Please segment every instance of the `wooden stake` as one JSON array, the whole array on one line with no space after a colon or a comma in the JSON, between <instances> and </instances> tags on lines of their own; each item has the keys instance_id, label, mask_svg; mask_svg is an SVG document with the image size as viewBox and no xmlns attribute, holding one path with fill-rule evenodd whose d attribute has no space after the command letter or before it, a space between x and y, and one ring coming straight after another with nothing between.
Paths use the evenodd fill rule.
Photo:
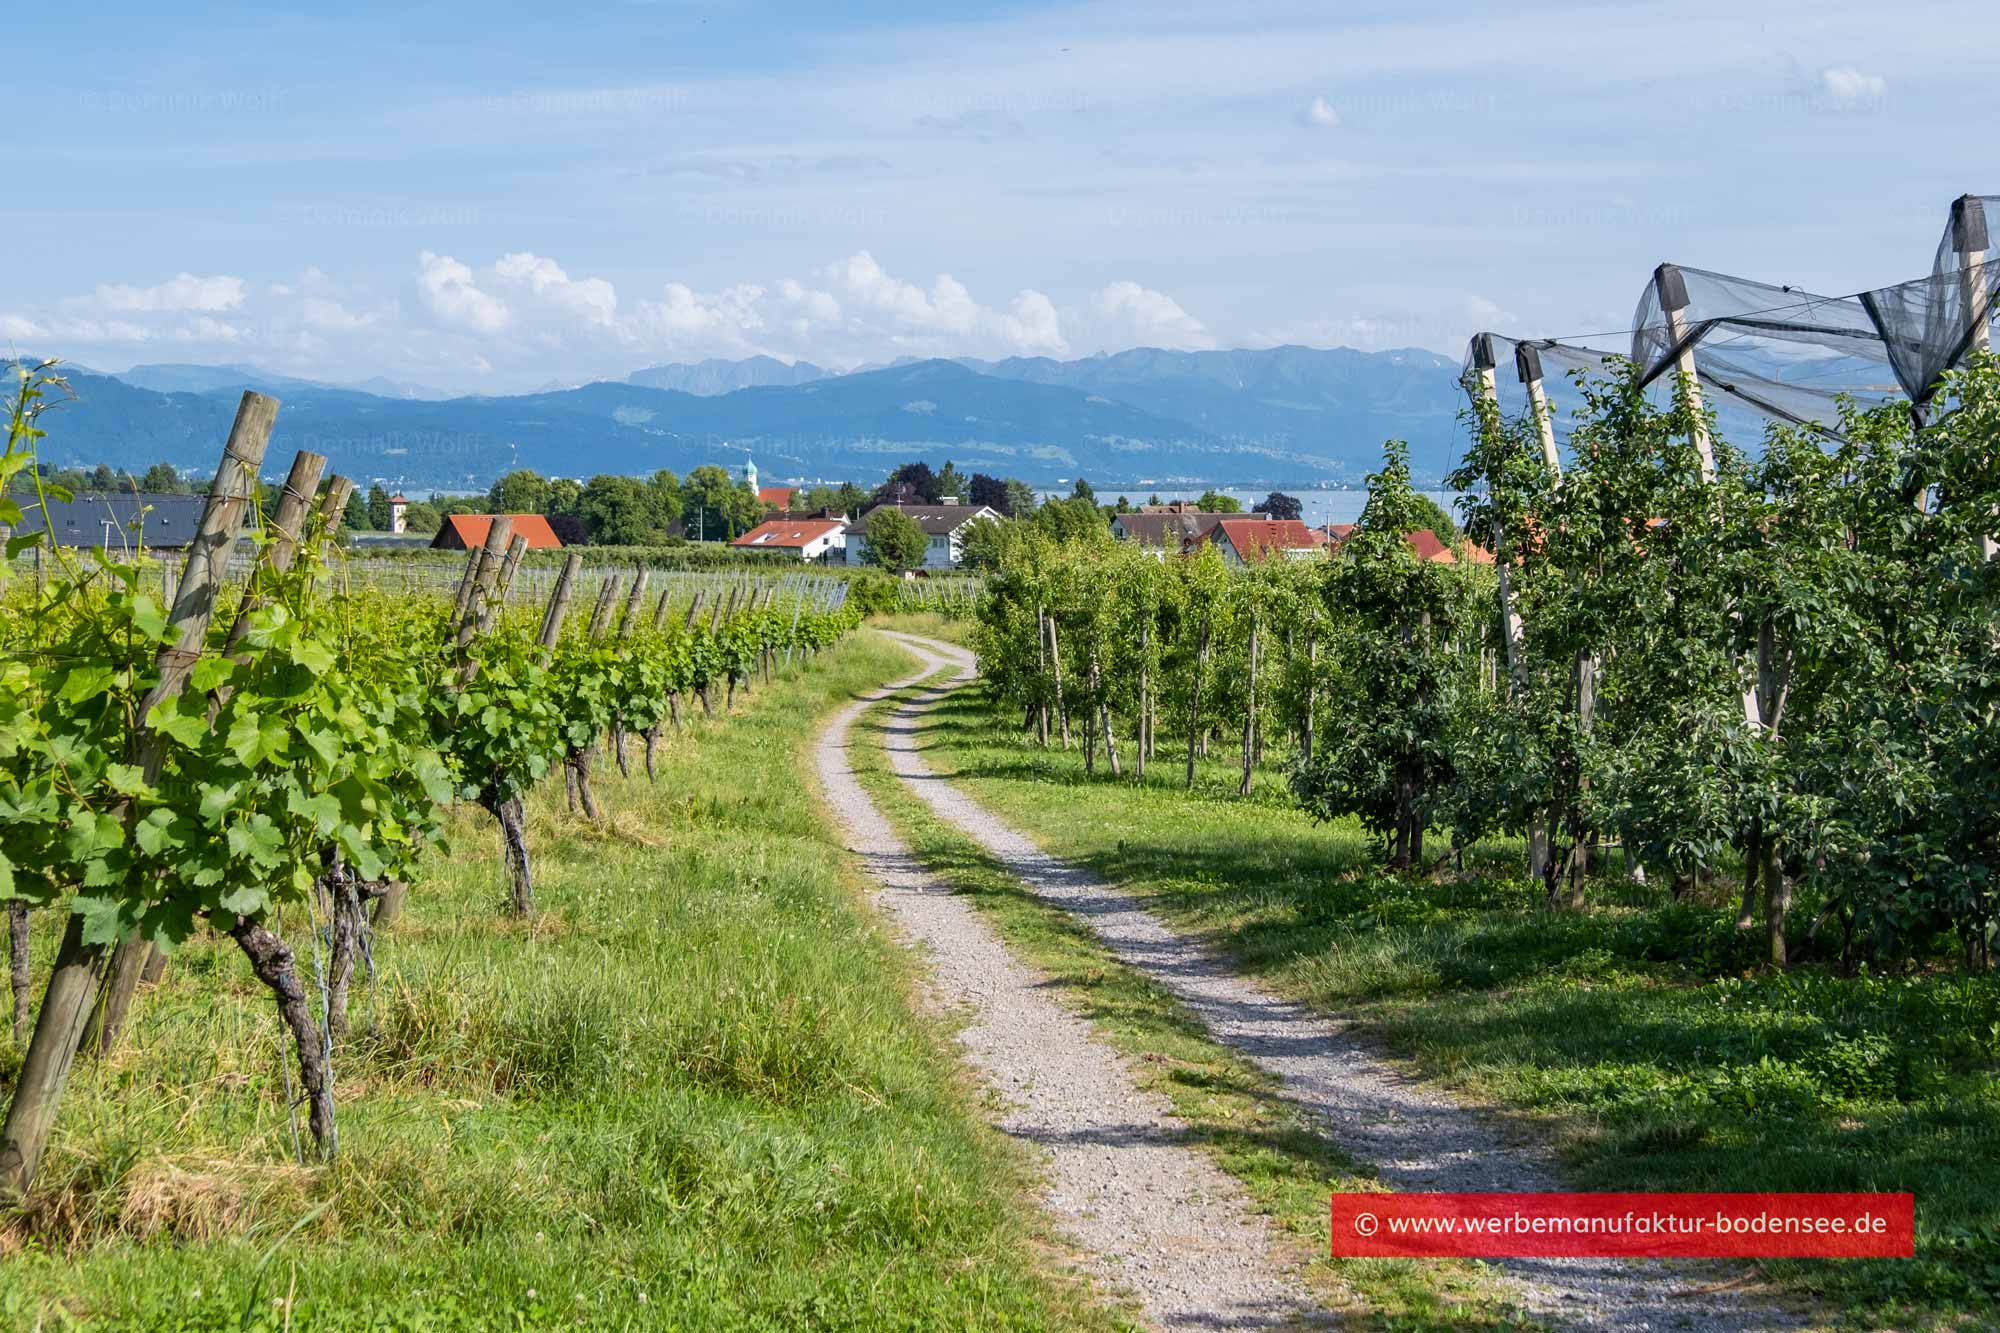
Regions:
<instances>
[{"instance_id":1,"label":"wooden stake","mask_svg":"<svg viewBox=\"0 0 2000 1333\"><path fill-rule=\"evenodd\" d=\"M188 556L168 621L174 638L156 654L158 681L138 710L134 736L136 758L149 783L159 781L167 749L147 721L155 707L174 698L184 687L205 640L229 554L256 493L258 473L278 411L278 400L248 391L243 395ZM82 917L72 914L67 922L34 1031L0 1133L0 1198L17 1198L26 1193L36 1174L74 1058L97 992L107 951L105 945L82 942Z\"/></svg>"},{"instance_id":2,"label":"wooden stake","mask_svg":"<svg viewBox=\"0 0 2000 1333\"><path fill-rule=\"evenodd\" d=\"M582 566L582 555L577 552L570 552L559 575L546 610L538 641L544 649L553 649L560 638L561 628L572 596L573 586Z\"/></svg>"},{"instance_id":3,"label":"wooden stake","mask_svg":"<svg viewBox=\"0 0 2000 1333\"><path fill-rule=\"evenodd\" d=\"M1666 322L1670 343L1676 348L1677 374L1693 415L1690 437L1699 457L1702 480L1706 483L1716 479L1716 464L1706 422L1703 390L1698 375L1693 349L1695 340L1688 332L1684 311L1689 303L1684 280L1676 265L1662 264L1655 269L1654 283Z\"/></svg>"}]
</instances>

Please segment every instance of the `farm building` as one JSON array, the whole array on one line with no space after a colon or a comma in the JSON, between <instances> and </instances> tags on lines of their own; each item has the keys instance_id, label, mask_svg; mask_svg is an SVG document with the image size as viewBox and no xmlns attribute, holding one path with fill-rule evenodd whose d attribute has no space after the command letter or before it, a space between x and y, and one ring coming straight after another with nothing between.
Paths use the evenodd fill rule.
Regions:
<instances>
[{"instance_id":1,"label":"farm building","mask_svg":"<svg viewBox=\"0 0 2000 1333\"><path fill-rule=\"evenodd\" d=\"M206 503L207 496L157 493L83 493L66 502L49 499L47 506L51 544L71 548L101 547L112 550L185 548L194 538ZM43 508L28 497L20 497L23 519L15 528L17 536L44 530Z\"/></svg>"},{"instance_id":2,"label":"farm building","mask_svg":"<svg viewBox=\"0 0 2000 1333\"><path fill-rule=\"evenodd\" d=\"M825 561L842 558L845 550L846 521L836 518L802 519L779 518L768 520L733 540L733 547L790 551L803 561Z\"/></svg>"},{"instance_id":3,"label":"farm building","mask_svg":"<svg viewBox=\"0 0 2000 1333\"><path fill-rule=\"evenodd\" d=\"M495 515L458 514L447 516L430 545L431 549L452 550L467 550L482 547ZM514 534L527 537L527 549L557 549L563 545L544 516L537 514L513 514L505 516L511 519Z\"/></svg>"}]
</instances>

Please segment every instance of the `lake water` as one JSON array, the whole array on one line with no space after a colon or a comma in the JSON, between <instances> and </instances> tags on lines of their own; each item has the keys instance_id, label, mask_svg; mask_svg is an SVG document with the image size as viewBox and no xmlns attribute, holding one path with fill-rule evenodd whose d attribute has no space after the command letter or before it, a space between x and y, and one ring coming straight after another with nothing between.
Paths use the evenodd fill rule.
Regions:
<instances>
[{"instance_id":1,"label":"lake water","mask_svg":"<svg viewBox=\"0 0 2000 1333\"><path fill-rule=\"evenodd\" d=\"M1303 521L1309 526L1317 527L1329 523L1352 523L1359 519L1369 495L1365 490L1300 490L1284 492L1300 501ZM1099 489L1096 494L1100 504L1113 504L1122 493L1135 507L1150 502L1155 494L1162 502L1195 501L1204 491L1126 491ZM1249 491L1220 488L1220 492L1239 500L1246 511L1269 495L1269 490ZM1456 521L1461 515L1455 503L1457 495L1451 492L1432 491L1423 493L1437 503ZM1068 491L1043 491L1042 498L1066 498Z\"/></svg>"}]
</instances>

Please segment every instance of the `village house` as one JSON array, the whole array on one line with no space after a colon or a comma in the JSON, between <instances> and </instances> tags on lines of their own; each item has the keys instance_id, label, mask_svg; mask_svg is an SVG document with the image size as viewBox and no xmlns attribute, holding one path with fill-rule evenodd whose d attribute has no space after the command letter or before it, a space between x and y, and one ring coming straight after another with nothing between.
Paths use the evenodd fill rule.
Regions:
<instances>
[{"instance_id":1,"label":"village house","mask_svg":"<svg viewBox=\"0 0 2000 1333\"><path fill-rule=\"evenodd\" d=\"M989 506L951 503L937 505L897 503L878 505L870 509L845 531L845 559L849 564L867 563L866 529L871 518L886 509L896 509L915 521L928 539L922 567L932 569L956 568L962 559L962 539L971 523L996 520L1001 516Z\"/></svg>"},{"instance_id":2,"label":"village house","mask_svg":"<svg viewBox=\"0 0 2000 1333\"><path fill-rule=\"evenodd\" d=\"M847 522L838 518L796 519L780 517L768 520L733 540L730 545L740 548L789 551L803 561L826 562L844 560L847 543Z\"/></svg>"},{"instance_id":3,"label":"village house","mask_svg":"<svg viewBox=\"0 0 2000 1333\"><path fill-rule=\"evenodd\" d=\"M1189 543L1189 550L1205 541L1217 546L1229 565L1241 565L1273 559L1302 560L1319 557L1325 554L1324 538L1299 520L1278 520L1261 517L1223 517L1202 536Z\"/></svg>"}]
</instances>

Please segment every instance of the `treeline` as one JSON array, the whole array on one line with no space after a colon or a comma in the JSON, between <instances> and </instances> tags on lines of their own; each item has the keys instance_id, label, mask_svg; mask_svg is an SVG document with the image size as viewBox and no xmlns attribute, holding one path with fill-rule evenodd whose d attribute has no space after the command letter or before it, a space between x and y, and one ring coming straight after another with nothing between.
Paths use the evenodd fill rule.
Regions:
<instances>
[{"instance_id":1,"label":"treeline","mask_svg":"<svg viewBox=\"0 0 2000 1333\"><path fill-rule=\"evenodd\" d=\"M1987 968L2000 927L2000 787L2000 568L1990 536L2000 524L2000 362L1953 373L1925 425L1895 407L1847 415L1837 433L1774 428L1757 457L1731 447L1684 398L1662 408L1629 375L1586 381L1567 471L1555 469L1542 422L1481 413L1474 446L1457 476L1469 538L1498 553L1495 567L1419 559L1405 535L1432 523L1394 444L1358 525L1333 557L1231 572L1210 552L1166 561L1089 536L1024 526L996 531L977 642L988 681L1045 742L1080 746L1087 765L1142 770L1163 747L1177 752L1192 784L1197 758L1222 737L1241 744L1245 792L1267 747L1286 769L1293 798L1319 818L1358 818L1394 869L1428 873L1491 835L1520 836L1549 907L1584 907L1596 864L1655 880L1676 900L1740 875L1740 926L1762 931L1777 965L1816 953L1851 963L1954 954Z\"/></svg>"}]
</instances>

